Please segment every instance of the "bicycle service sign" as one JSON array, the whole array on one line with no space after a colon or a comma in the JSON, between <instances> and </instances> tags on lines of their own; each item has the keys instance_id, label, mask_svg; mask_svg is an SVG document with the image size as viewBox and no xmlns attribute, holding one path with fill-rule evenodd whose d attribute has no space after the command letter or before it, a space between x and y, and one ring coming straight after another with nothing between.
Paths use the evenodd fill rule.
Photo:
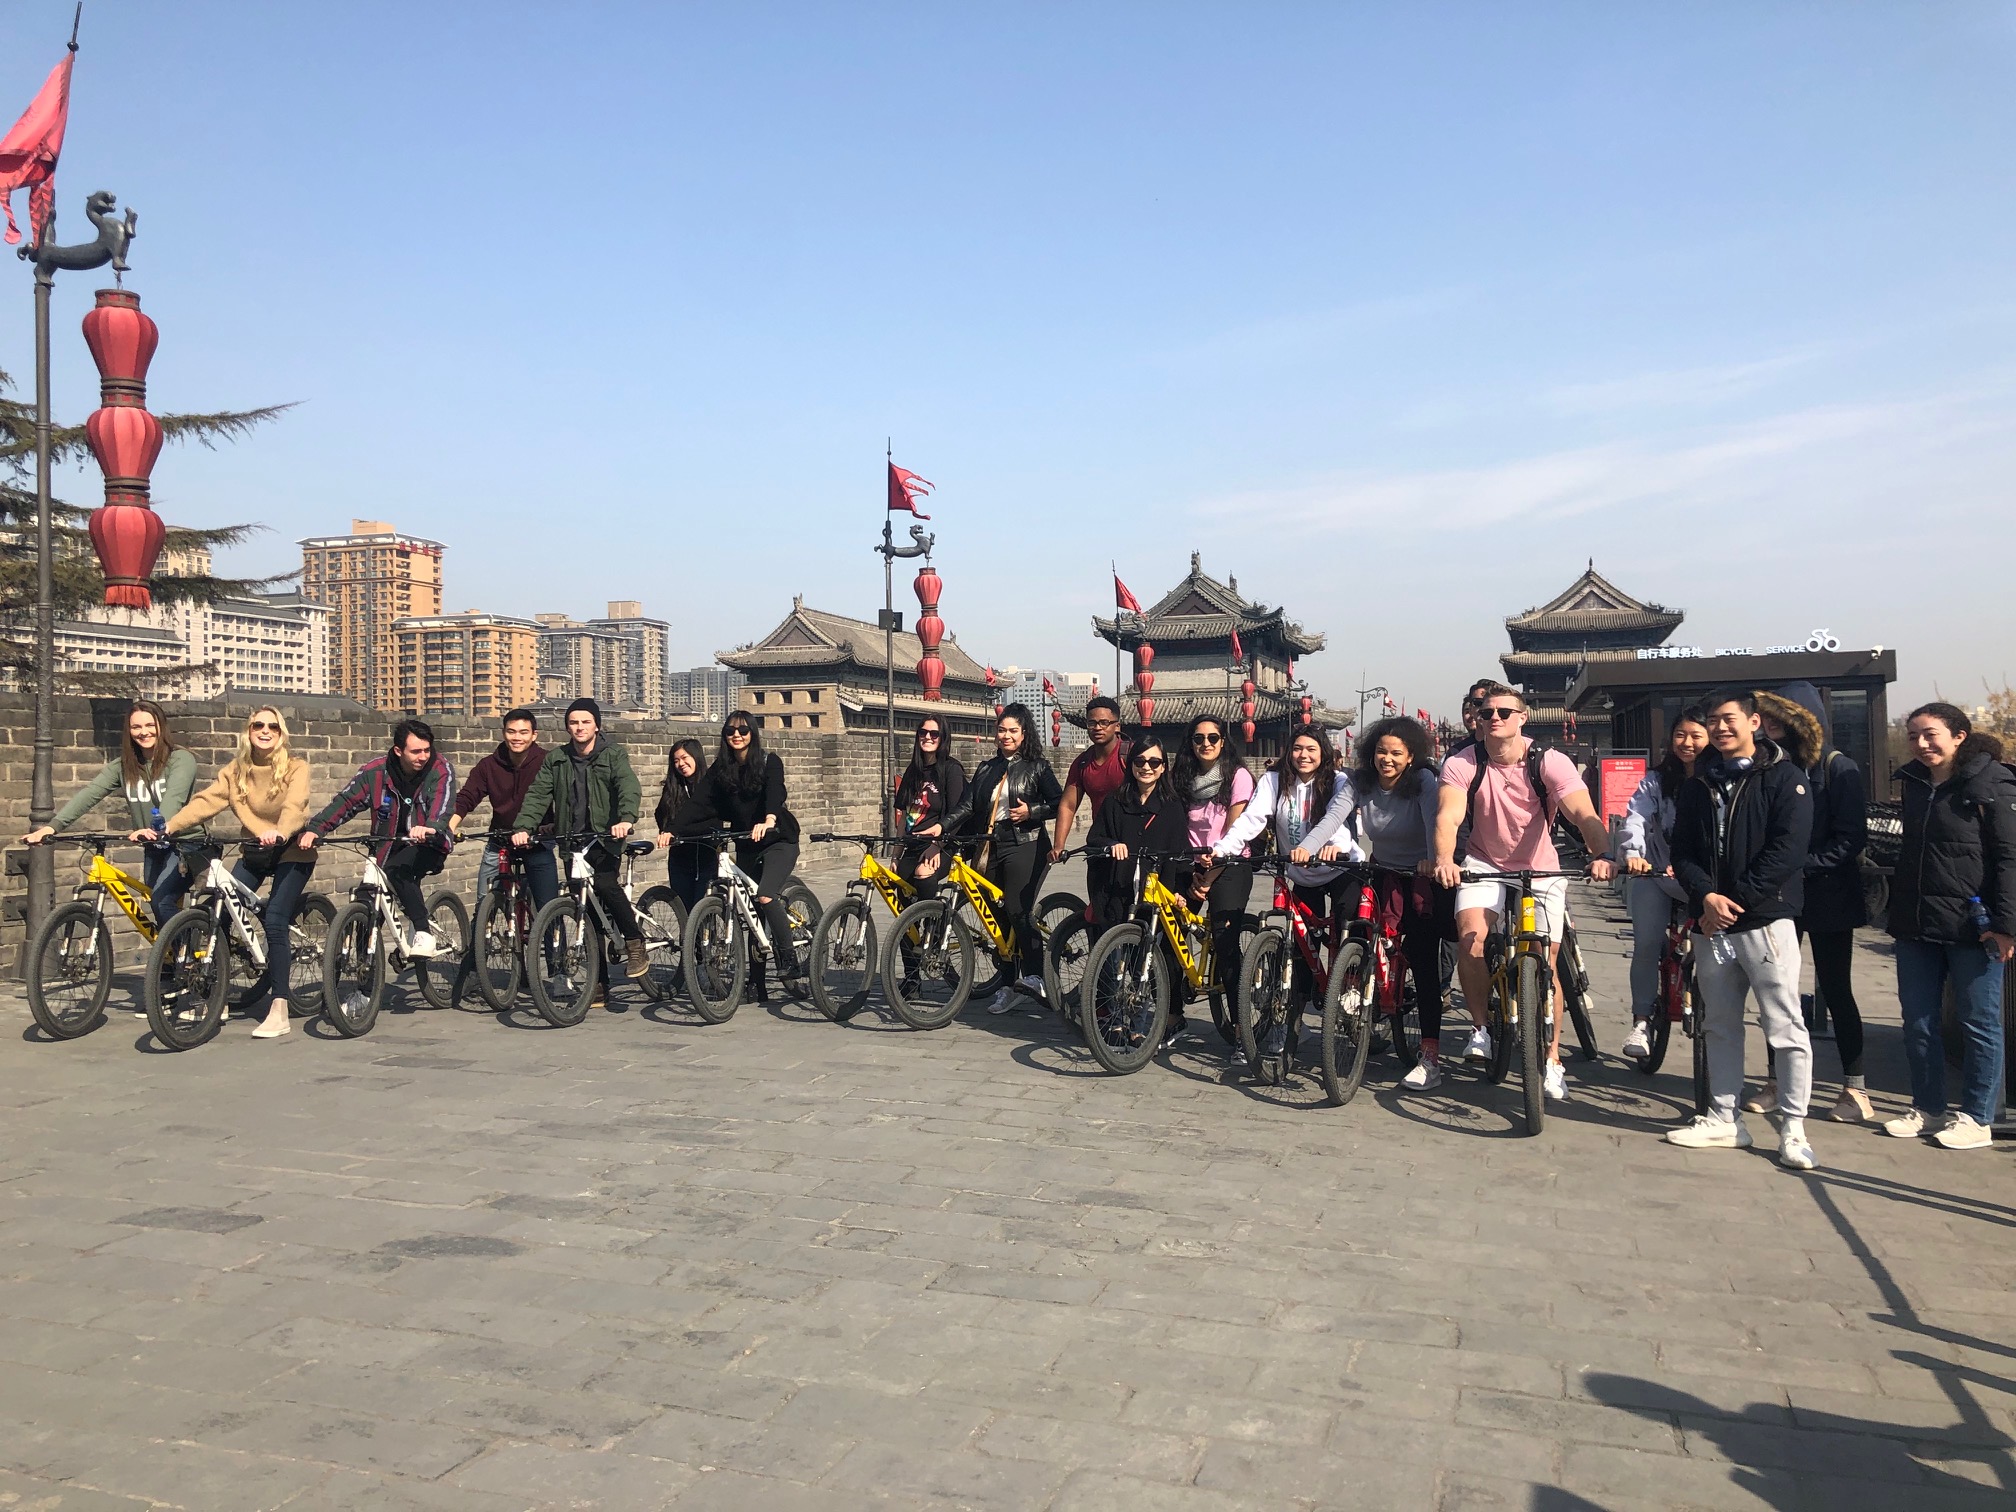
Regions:
<instances>
[{"instance_id":1,"label":"bicycle service sign","mask_svg":"<svg viewBox=\"0 0 2016 1512\"><path fill-rule=\"evenodd\" d=\"M1663 660L1696 659L1712 656L1793 655L1840 651L1842 642L1825 627L1812 632L1803 642L1768 645L1759 650L1748 646L1717 647L1712 652L1697 646L1661 646L1636 649L1637 660Z\"/></svg>"}]
</instances>

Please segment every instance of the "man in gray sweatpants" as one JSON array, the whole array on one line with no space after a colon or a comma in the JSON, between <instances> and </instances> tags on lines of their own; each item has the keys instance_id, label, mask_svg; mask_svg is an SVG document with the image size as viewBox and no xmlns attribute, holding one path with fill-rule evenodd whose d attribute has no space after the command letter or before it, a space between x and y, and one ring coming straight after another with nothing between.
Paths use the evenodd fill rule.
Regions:
<instances>
[{"instance_id":1,"label":"man in gray sweatpants","mask_svg":"<svg viewBox=\"0 0 2016 1512\"><path fill-rule=\"evenodd\" d=\"M1673 869L1695 921L1694 964L1701 995L1711 1107L1707 1114L1667 1133L1667 1141L1689 1148L1745 1148L1752 1143L1736 1105L1743 1084L1745 999L1754 995L1766 1039L1776 1053L1780 1125L1779 1163L1794 1169L1811 1170L1817 1163L1803 1126L1811 1088L1811 1047L1799 1003L1800 954L1795 921L1803 903L1803 877L1813 806L1804 771L1762 734L1754 696L1743 690L1713 693L1705 703L1711 746L1679 793L1672 842Z\"/></svg>"}]
</instances>

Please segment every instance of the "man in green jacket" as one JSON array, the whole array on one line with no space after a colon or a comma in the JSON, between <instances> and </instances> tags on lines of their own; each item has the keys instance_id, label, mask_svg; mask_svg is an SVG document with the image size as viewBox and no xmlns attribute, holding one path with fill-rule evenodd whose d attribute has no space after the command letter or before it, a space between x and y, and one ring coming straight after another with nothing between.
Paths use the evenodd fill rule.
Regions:
<instances>
[{"instance_id":1,"label":"man in green jacket","mask_svg":"<svg viewBox=\"0 0 2016 1512\"><path fill-rule=\"evenodd\" d=\"M638 920L619 882L620 844L630 833L639 815L640 785L625 751L601 735L599 703L582 697L569 705L566 717L569 744L547 758L525 795L511 843L522 848L532 843L532 832L550 815L563 851L582 850L585 837L593 837L583 852L594 871L594 892L624 937L627 975L634 980L647 974L649 963Z\"/></svg>"}]
</instances>

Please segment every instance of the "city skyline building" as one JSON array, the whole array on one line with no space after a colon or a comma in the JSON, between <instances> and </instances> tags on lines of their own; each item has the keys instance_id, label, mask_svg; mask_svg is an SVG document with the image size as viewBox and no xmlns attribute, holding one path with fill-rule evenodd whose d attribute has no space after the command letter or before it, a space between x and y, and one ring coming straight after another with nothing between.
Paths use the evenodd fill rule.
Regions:
<instances>
[{"instance_id":1,"label":"city skyline building","mask_svg":"<svg viewBox=\"0 0 2016 1512\"><path fill-rule=\"evenodd\" d=\"M540 628L534 621L467 609L457 614L413 617L394 622L399 672L398 709L410 714L460 715L473 718L498 718L511 709L539 701Z\"/></svg>"},{"instance_id":2,"label":"city skyline building","mask_svg":"<svg viewBox=\"0 0 2016 1512\"><path fill-rule=\"evenodd\" d=\"M670 627L667 622L645 616L640 601L608 601L606 617L586 621L589 629L617 634L629 642L625 706L639 709L652 719L663 718L667 710L666 680L669 672Z\"/></svg>"},{"instance_id":3,"label":"city skyline building","mask_svg":"<svg viewBox=\"0 0 2016 1512\"><path fill-rule=\"evenodd\" d=\"M304 538L301 595L311 602L327 605L333 611L330 623L330 690L381 710L395 705L399 691L398 642L391 628L400 620L442 614L444 543L401 533L387 522L352 519L350 534Z\"/></svg>"},{"instance_id":4,"label":"city skyline building","mask_svg":"<svg viewBox=\"0 0 2016 1512\"><path fill-rule=\"evenodd\" d=\"M630 635L575 620L564 613L542 612L533 617L539 629L539 682L541 702L564 703L586 696L595 699L607 715L630 711L631 661L634 643Z\"/></svg>"},{"instance_id":5,"label":"city skyline building","mask_svg":"<svg viewBox=\"0 0 2016 1512\"><path fill-rule=\"evenodd\" d=\"M747 683L747 675L735 669L716 665L694 668L669 674L667 680L668 712L690 714L696 718L711 722L724 721L729 712L739 706L742 691Z\"/></svg>"}]
</instances>

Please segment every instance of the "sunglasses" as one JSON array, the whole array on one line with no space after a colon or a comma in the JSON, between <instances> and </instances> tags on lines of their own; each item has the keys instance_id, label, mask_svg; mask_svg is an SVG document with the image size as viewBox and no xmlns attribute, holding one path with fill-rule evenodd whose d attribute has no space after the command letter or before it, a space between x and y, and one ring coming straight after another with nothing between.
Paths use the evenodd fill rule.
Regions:
<instances>
[{"instance_id":1,"label":"sunglasses","mask_svg":"<svg viewBox=\"0 0 2016 1512\"><path fill-rule=\"evenodd\" d=\"M280 724L270 721L256 720L248 723L248 732L254 732L265 731L278 732L281 728Z\"/></svg>"},{"instance_id":2,"label":"sunglasses","mask_svg":"<svg viewBox=\"0 0 2016 1512\"><path fill-rule=\"evenodd\" d=\"M1499 721L1508 721L1525 711L1514 708L1493 706L1481 708L1477 711L1480 719Z\"/></svg>"},{"instance_id":3,"label":"sunglasses","mask_svg":"<svg viewBox=\"0 0 2016 1512\"><path fill-rule=\"evenodd\" d=\"M1203 746L1215 746L1222 745L1223 737L1218 734L1200 732L1192 737L1192 745Z\"/></svg>"},{"instance_id":4,"label":"sunglasses","mask_svg":"<svg viewBox=\"0 0 2016 1512\"><path fill-rule=\"evenodd\" d=\"M1158 770L1164 768L1166 764L1163 758L1157 757L1144 757L1135 759L1131 765L1144 770Z\"/></svg>"},{"instance_id":5,"label":"sunglasses","mask_svg":"<svg viewBox=\"0 0 2016 1512\"><path fill-rule=\"evenodd\" d=\"M916 739L920 742L938 742L942 740L942 735L940 731L927 729L917 731Z\"/></svg>"},{"instance_id":6,"label":"sunglasses","mask_svg":"<svg viewBox=\"0 0 2016 1512\"><path fill-rule=\"evenodd\" d=\"M728 726L724 733L730 738L740 737L747 738L753 733L749 726Z\"/></svg>"}]
</instances>

